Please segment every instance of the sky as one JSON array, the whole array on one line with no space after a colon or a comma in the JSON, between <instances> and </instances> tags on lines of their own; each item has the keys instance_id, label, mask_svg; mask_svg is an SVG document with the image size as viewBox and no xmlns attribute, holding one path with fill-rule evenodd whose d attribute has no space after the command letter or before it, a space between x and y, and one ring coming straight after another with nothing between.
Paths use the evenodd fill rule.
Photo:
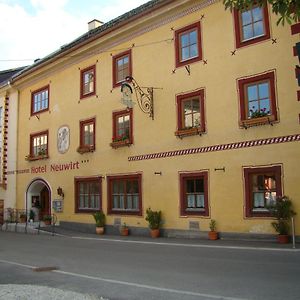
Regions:
<instances>
[{"instance_id":1,"label":"sky","mask_svg":"<svg viewBox=\"0 0 300 300\"><path fill-rule=\"evenodd\" d=\"M149 1L150 0L44 0L0 0L0 71L11 69L32 64L35 59L42 58L58 49L63 45L68 43L87 32L88 28L87 22L96 19L106 22Z\"/></svg>"}]
</instances>

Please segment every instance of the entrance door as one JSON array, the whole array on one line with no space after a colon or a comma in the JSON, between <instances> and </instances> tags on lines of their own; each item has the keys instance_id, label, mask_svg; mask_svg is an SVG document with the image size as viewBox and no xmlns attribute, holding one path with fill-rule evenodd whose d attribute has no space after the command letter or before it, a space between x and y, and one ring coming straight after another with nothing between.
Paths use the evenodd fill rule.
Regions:
<instances>
[{"instance_id":1,"label":"entrance door","mask_svg":"<svg viewBox=\"0 0 300 300\"><path fill-rule=\"evenodd\" d=\"M41 201L40 206L40 216L42 219L44 215L49 215L50 213L49 193L48 188L46 186L41 190L40 197Z\"/></svg>"},{"instance_id":2,"label":"entrance door","mask_svg":"<svg viewBox=\"0 0 300 300\"><path fill-rule=\"evenodd\" d=\"M4 222L4 200L0 200L0 224L1 226Z\"/></svg>"}]
</instances>

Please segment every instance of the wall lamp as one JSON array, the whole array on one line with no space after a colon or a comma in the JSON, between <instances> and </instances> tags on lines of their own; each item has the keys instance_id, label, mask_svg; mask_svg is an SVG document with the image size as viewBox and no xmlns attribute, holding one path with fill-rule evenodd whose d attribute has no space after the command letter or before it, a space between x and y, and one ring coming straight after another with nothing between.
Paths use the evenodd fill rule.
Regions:
<instances>
[{"instance_id":1,"label":"wall lamp","mask_svg":"<svg viewBox=\"0 0 300 300\"><path fill-rule=\"evenodd\" d=\"M57 194L63 198L64 198L64 193L61 187L58 187L57 190Z\"/></svg>"},{"instance_id":2,"label":"wall lamp","mask_svg":"<svg viewBox=\"0 0 300 300\"><path fill-rule=\"evenodd\" d=\"M133 89L135 92L136 98L141 111L147 114L154 120L154 113L153 92L154 88L152 87L140 87L137 82L133 77L129 76L127 76L124 83L123 83L121 87L121 91L123 96L121 100L123 104L127 105L128 108L132 108L135 103L132 100Z\"/></svg>"}]
</instances>

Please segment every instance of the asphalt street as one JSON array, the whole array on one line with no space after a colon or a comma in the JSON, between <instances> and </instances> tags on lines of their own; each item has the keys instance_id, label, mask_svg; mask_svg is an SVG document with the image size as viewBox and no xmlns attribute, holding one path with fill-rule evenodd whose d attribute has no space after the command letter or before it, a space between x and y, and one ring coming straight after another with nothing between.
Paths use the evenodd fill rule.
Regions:
<instances>
[{"instance_id":1,"label":"asphalt street","mask_svg":"<svg viewBox=\"0 0 300 300\"><path fill-rule=\"evenodd\" d=\"M272 244L238 242L183 240L134 238L130 236L126 238L90 235L66 236L30 235L0 231L0 299L7 299L1 293L1 288L8 284L35 285L42 287L56 288L61 290L88 295L96 299L162 299L188 300L193 299L220 299L242 300L246 299L279 300L300 299L300 249L281 248Z\"/></svg>"}]
</instances>

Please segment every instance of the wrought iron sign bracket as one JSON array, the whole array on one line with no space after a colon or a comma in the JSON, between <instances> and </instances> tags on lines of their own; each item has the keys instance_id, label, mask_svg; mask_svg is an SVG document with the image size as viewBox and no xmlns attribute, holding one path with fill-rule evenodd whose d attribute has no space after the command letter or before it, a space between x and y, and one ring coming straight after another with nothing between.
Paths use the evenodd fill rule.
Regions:
<instances>
[{"instance_id":1,"label":"wrought iron sign bracket","mask_svg":"<svg viewBox=\"0 0 300 300\"><path fill-rule=\"evenodd\" d=\"M154 89L159 89L161 88L147 87L140 87L136 80L132 77L131 76L127 76L126 78L126 82L122 84L122 89L120 90L123 90L123 85L126 85L131 84L135 93L138 104L141 111L150 116L154 121L154 108L153 93Z\"/></svg>"}]
</instances>

